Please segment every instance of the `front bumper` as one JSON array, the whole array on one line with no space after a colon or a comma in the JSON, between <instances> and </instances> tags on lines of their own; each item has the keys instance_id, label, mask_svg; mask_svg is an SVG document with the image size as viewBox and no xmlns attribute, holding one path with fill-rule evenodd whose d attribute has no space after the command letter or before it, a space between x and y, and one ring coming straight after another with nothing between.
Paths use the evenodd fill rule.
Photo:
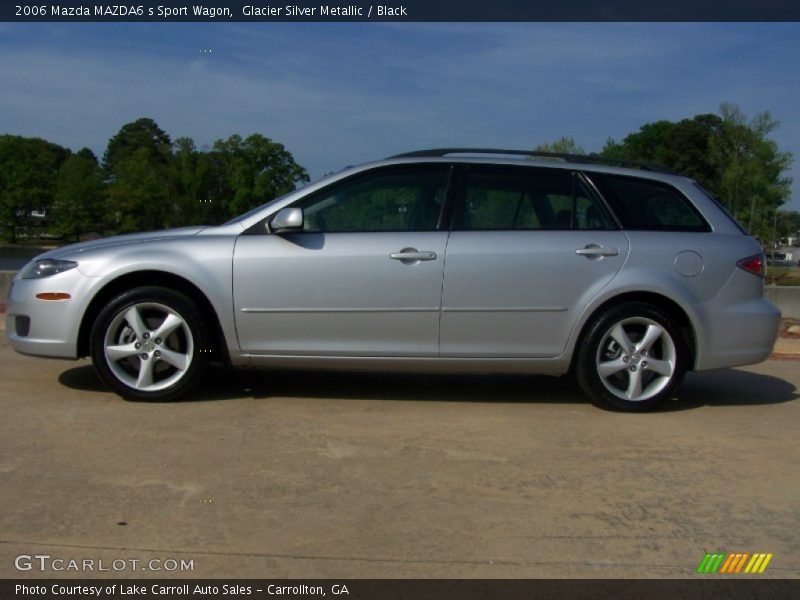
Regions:
<instances>
[{"instance_id":1,"label":"front bumper","mask_svg":"<svg viewBox=\"0 0 800 600\"><path fill-rule=\"evenodd\" d=\"M76 268L55 275L39 279L21 279L18 274L11 283L6 306L6 334L12 347L21 353L38 356L73 359L77 358L78 339L81 317L83 315L93 278L86 277ZM66 300L41 300L35 296L42 293L67 293L71 297Z\"/></svg>"}]
</instances>

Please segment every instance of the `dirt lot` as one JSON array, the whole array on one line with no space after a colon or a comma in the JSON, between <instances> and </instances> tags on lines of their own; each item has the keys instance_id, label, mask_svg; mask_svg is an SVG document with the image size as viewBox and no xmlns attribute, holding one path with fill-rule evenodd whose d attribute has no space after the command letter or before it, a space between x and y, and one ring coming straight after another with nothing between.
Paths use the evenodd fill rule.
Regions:
<instances>
[{"instance_id":1,"label":"dirt lot","mask_svg":"<svg viewBox=\"0 0 800 600\"><path fill-rule=\"evenodd\" d=\"M125 576L268 577L691 577L706 551L775 553L764 577L800 577L800 505L799 364L795 361L770 361L756 367L690 375L678 402L658 414L633 415L605 412L586 403L573 385L558 379L539 377L464 377L286 373L212 373L208 388L191 400L173 404L128 403L103 390L87 362L58 362L23 357L0 346L0 503L0 577ZM38 554L69 560L128 561L120 572L16 571L15 556ZM192 572L142 571L139 565L151 559L193 560Z\"/></svg>"}]
</instances>

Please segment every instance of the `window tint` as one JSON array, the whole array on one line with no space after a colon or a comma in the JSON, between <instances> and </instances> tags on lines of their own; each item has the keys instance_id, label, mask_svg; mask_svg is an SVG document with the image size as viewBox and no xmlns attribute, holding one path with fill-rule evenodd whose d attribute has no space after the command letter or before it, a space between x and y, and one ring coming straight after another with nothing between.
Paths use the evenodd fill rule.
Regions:
<instances>
[{"instance_id":1,"label":"window tint","mask_svg":"<svg viewBox=\"0 0 800 600\"><path fill-rule=\"evenodd\" d=\"M660 182L629 177L592 173L590 177L626 229L641 230L690 231L710 231L709 226L685 196L671 186Z\"/></svg>"},{"instance_id":2,"label":"window tint","mask_svg":"<svg viewBox=\"0 0 800 600\"><path fill-rule=\"evenodd\" d=\"M555 229L610 229L611 223L599 202L588 194L574 174L568 171L555 169L470 167L467 177L464 202L456 213L455 228L468 230Z\"/></svg>"},{"instance_id":3,"label":"window tint","mask_svg":"<svg viewBox=\"0 0 800 600\"><path fill-rule=\"evenodd\" d=\"M449 177L449 165L433 165L416 167L384 169L361 175L318 193L296 205L304 209L304 231L329 232L409 231L435 230L444 201Z\"/></svg>"}]
</instances>

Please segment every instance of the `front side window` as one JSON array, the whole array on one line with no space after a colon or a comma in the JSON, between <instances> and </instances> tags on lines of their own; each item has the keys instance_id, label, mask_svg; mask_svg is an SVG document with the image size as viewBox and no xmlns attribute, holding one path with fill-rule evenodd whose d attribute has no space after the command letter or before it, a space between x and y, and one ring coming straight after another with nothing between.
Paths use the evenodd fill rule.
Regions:
<instances>
[{"instance_id":1,"label":"front side window","mask_svg":"<svg viewBox=\"0 0 800 600\"><path fill-rule=\"evenodd\" d=\"M633 177L593 173L590 177L622 224L623 228L635 230L672 231L710 231L710 227L686 197L676 189L665 183Z\"/></svg>"},{"instance_id":2,"label":"front side window","mask_svg":"<svg viewBox=\"0 0 800 600\"><path fill-rule=\"evenodd\" d=\"M304 231L313 232L427 231L437 229L439 218L446 196L450 169L449 165L422 165L407 167L393 167L362 174L321 191L295 205L304 209Z\"/></svg>"},{"instance_id":3,"label":"front side window","mask_svg":"<svg viewBox=\"0 0 800 600\"><path fill-rule=\"evenodd\" d=\"M599 201L590 195L575 174L567 170L508 167L471 167L467 175L464 200L456 214L455 228L465 230L559 230L582 229L611 229L611 223Z\"/></svg>"}]
</instances>

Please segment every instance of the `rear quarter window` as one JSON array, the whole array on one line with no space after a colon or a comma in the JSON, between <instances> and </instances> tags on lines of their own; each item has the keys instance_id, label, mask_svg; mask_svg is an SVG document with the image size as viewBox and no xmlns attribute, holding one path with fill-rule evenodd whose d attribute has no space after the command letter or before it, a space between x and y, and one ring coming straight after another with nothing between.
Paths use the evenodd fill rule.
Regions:
<instances>
[{"instance_id":1,"label":"rear quarter window","mask_svg":"<svg viewBox=\"0 0 800 600\"><path fill-rule=\"evenodd\" d=\"M592 173L589 176L625 229L637 230L709 232L711 228L688 198L675 188L665 183L632 177Z\"/></svg>"},{"instance_id":2,"label":"rear quarter window","mask_svg":"<svg viewBox=\"0 0 800 600\"><path fill-rule=\"evenodd\" d=\"M705 196L711 200L739 231L745 235L749 235L749 233L745 227L737 220L720 199L716 197L713 193L703 187L697 182L695 180L694 184Z\"/></svg>"}]
</instances>

